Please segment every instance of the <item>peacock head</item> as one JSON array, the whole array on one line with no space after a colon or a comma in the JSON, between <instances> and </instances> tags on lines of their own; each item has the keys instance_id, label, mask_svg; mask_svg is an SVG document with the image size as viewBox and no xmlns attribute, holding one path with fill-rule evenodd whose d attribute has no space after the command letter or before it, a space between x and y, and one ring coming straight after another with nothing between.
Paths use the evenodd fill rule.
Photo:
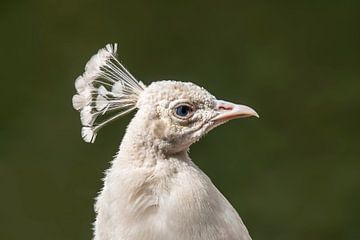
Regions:
<instances>
[{"instance_id":1,"label":"peacock head","mask_svg":"<svg viewBox=\"0 0 360 240\"><path fill-rule=\"evenodd\" d=\"M172 150L180 151L186 149L212 129L232 119L254 116L258 117L257 113L249 107L217 99L205 89L190 82L184 82L168 80L153 82L147 87L141 82L135 79L116 58L117 45L108 45L91 58L86 65L84 74L77 78L75 82L77 93L73 98L73 107L80 112L82 126L82 137L87 142L94 142L98 131L108 123L138 108L135 119L142 122L146 132L151 135L152 140L159 140L163 145Z\"/></svg>"},{"instance_id":2,"label":"peacock head","mask_svg":"<svg viewBox=\"0 0 360 240\"><path fill-rule=\"evenodd\" d=\"M138 115L143 121L154 123L148 125L147 130L155 136L152 137L160 139L167 143L166 146L174 148L175 152L187 149L191 144L197 141L208 132L212 129L232 119L253 116L258 116L256 112L249 107L242 105L238 105L217 99L205 89L190 82L184 82L168 80L153 82L141 93L137 104L138 110Z\"/></svg>"}]
</instances>

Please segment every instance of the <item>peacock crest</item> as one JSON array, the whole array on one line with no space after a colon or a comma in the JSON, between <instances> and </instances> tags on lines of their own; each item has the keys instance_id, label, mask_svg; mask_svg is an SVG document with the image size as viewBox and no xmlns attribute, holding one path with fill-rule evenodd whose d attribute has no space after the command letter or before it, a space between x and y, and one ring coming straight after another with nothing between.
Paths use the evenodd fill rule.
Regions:
<instances>
[{"instance_id":1,"label":"peacock crest","mask_svg":"<svg viewBox=\"0 0 360 240\"><path fill-rule=\"evenodd\" d=\"M73 107L80 112L80 117L82 126L81 135L85 142L93 143L99 130L110 122L134 110L140 94L146 87L142 82L137 80L120 62L117 58L117 43L113 44L107 44L105 48L100 49L97 53L90 58L85 67L85 72L75 80L75 87L77 92L72 99Z\"/></svg>"}]
</instances>

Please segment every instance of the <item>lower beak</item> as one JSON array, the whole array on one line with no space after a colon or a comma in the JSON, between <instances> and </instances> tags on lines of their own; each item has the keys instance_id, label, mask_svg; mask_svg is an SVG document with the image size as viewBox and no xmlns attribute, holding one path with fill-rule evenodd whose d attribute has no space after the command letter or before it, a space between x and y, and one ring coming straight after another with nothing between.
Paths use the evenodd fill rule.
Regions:
<instances>
[{"instance_id":1,"label":"lower beak","mask_svg":"<svg viewBox=\"0 0 360 240\"><path fill-rule=\"evenodd\" d=\"M216 100L216 105L215 109L220 113L213 118L212 117L212 121L226 121L238 118L244 118L254 116L259 118L259 116L254 109L244 105L236 104L229 102L221 100Z\"/></svg>"}]
</instances>

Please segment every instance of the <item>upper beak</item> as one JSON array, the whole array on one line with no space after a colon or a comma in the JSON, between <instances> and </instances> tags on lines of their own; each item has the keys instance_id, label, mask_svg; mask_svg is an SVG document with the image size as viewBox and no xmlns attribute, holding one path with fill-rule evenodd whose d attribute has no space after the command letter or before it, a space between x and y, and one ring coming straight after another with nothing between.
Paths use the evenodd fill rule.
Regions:
<instances>
[{"instance_id":1,"label":"upper beak","mask_svg":"<svg viewBox=\"0 0 360 240\"><path fill-rule=\"evenodd\" d=\"M216 104L215 109L220 113L213 118L212 117L212 121L225 121L234 119L239 118L243 118L247 117L254 116L259 118L259 116L255 110L247 106L233 103L221 100L216 100Z\"/></svg>"}]
</instances>

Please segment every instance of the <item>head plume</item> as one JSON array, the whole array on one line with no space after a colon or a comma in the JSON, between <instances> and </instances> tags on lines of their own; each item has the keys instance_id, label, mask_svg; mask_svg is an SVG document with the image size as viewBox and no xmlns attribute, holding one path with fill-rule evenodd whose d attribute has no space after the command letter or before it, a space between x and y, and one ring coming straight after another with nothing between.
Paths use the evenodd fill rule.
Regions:
<instances>
[{"instance_id":1,"label":"head plume","mask_svg":"<svg viewBox=\"0 0 360 240\"><path fill-rule=\"evenodd\" d=\"M85 72L75 80L75 86L77 93L72 100L74 108L79 111L82 125L82 137L84 141L93 143L99 130L108 123L130 112L135 109L140 93L147 87L140 81L136 80L132 74L123 66L117 58L117 44L107 44L106 47L99 50L97 54L93 55L87 63L85 67Z\"/></svg>"}]
</instances>

